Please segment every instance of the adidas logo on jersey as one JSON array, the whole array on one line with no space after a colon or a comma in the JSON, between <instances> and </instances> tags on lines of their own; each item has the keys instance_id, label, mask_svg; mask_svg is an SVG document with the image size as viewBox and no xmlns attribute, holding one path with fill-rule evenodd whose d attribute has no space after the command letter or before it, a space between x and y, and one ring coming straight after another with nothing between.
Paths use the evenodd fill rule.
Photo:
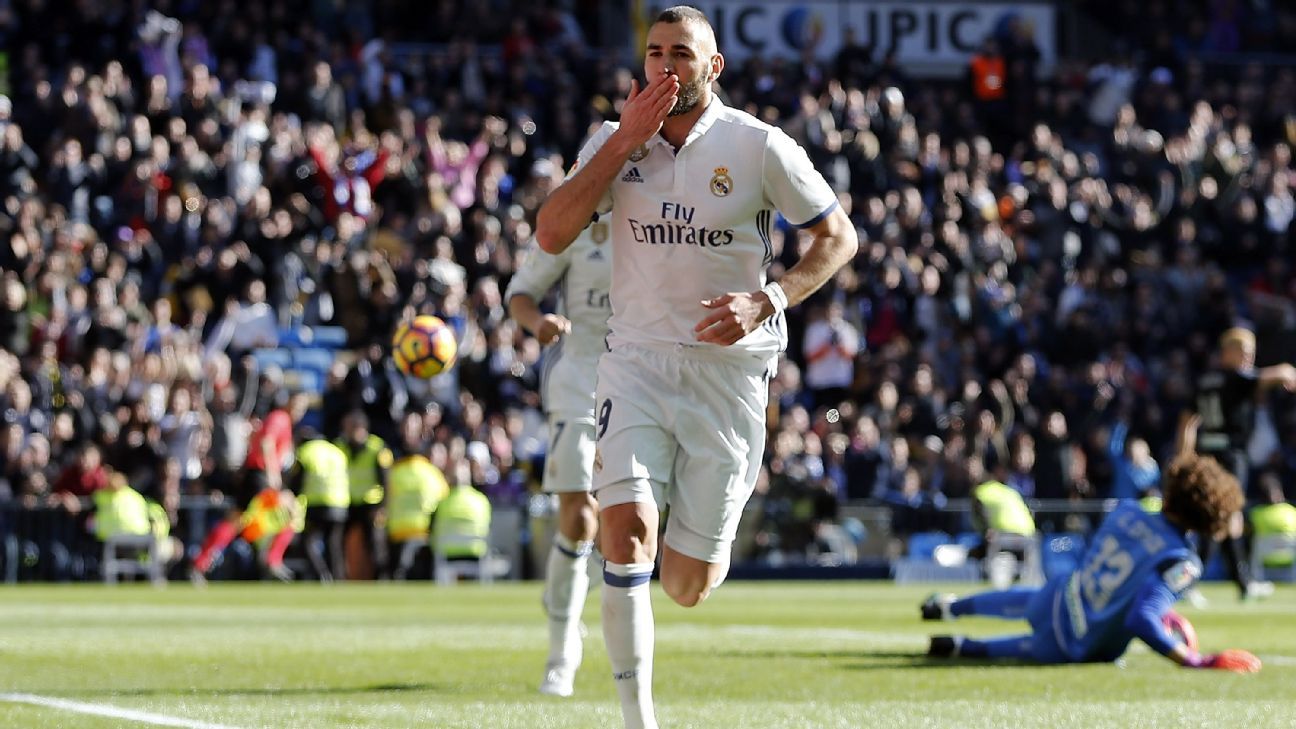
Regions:
<instances>
[{"instance_id":1,"label":"adidas logo on jersey","mask_svg":"<svg viewBox=\"0 0 1296 729\"><path fill-rule=\"evenodd\" d=\"M592 261L597 260L601 261L604 257L600 250L595 249L587 256L587 260L591 260Z\"/></svg>"},{"instance_id":2,"label":"adidas logo on jersey","mask_svg":"<svg viewBox=\"0 0 1296 729\"><path fill-rule=\"evenodd\" d=\"M636 167L633 167L621 178L623 182L628 182L643 183L644 181Z\"/></svg>"}]
</instances>

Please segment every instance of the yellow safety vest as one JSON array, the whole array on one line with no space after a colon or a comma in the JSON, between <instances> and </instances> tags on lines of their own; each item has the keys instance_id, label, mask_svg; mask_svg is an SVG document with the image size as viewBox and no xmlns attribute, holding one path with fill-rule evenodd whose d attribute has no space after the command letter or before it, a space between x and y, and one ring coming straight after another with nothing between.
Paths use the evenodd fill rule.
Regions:
<instances>
[{"instance_id":1,"label":"yellow safety vest","mask_svg":"<svg viewBox=\"0 0 1296 729\"><path fill-rule=\"evenodd\" d=\"M170 522L170 518L165 509L159 504L152 501L147 501L147 511L152 533L159 540L164 540L169 536Z\"/></svg>"},{"instance_id":2,"label":"yellow safety vest","mask_svg":"<svg viewBox=\"0 0 1296 729\"><path fill-rule=\"evenodd\" d=\"M387 521L386 526L390 542L428 539L431 516L438 504L449 493L449 487L441 471L422 455L413 455L401 459L394 464L388 476Z\"/></svg>"},{"instance_id":3,"label":"yellow safety vest","mask_svg":"<svg viewBox=\"0 0 1296 729\"><path fill-rule=\"evenodd\" d=\"M350 496L348 472L348 460L345 452L332 443L317 439L302 444L297 450L297 460L303 470L302 495L306 497L308 506L314 507L347 508L350 503Z\"/></svg>"},{"instance_id":4,"label":"yellow safety vest","mask_svg":"<svg viewBox=\"0 0 1296 729\"><path fill-rule=\"evenodd\" d=\"M148 535L154 530L150 522L148 503L142 495L128 486L122 486L114 489L106 488L95 491L92 498L95 504L95 527L96 537L102 541L114 536L123 535Z\"/></svg>"},{"instance_id":5,"label":"yellow safety vest","mask_svg":"<svg viewBox=\"0 0 1296 729\"><path fill-rule=\"evenodd\" d=\"M469 485L460 485L453 488L437 507L433 539L433 550L440 540L447 537L471 537L484 539L489 536L491 516L491 505L486 496ZM450 558L483 556L487 545L479 541L475 543L448 547L444 551L444 556Z\"/></svg>"},{"instance_id":6,"label":"yellow safety vest","mask_svg":"<svg viewBox=\"0 0 1296 729\"><path fill-rule=\"evenodd\" d=\"M370 434L359 450L353 452L349 443L344 439L336 439L335 444L349 455L348 473L350 493L350 503L355 504L381 504L383 499L383 491L379 476L379 468L390 469L393 462L393 455L380 437Z\"/></svg>"},{"instance_id":7,"label":"yellow safety vest","mask_svg":"<svg viewBox=\"0 0 1296 729\"><path fill-rule=\"evenodd\" d=\"M974 491L974 497L982 505L988 528L999 532L1031 537L1035 532L1035 524L1030 511L1018 491L999 482L990 481L977 486Z\"/></svg>"},{"instance_id":8,"label":"yellow safety vest","mask_svg":"<svg viewBox=\"0 0 1296 729\"><path fill-rule=\"evenodd\" d=\"M1260 537L1284 535L1296 535L1296 507L1289 503L1280 503L1254 507L1251 511L1250 517L1255 537ZM1265 566L1274 567L1284 567L1293 564L1293 554L1274 554L1266 557L1263 561Z\"/></svg>"}]
</instances>

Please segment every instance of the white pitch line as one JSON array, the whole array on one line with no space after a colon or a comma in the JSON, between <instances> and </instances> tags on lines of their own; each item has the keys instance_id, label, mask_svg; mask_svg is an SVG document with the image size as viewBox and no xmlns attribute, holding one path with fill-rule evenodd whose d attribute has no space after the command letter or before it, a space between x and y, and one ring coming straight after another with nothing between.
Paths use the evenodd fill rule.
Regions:
<instances>
[{"instance_id":1,"label":"white pitch line","mask_svg":"<svg viewBox=\"0 0 1296 729\"><path fill-rule=\"evenodd\" d=\"M116 707L105 704L89 703L23 693L0 693L0 702L26 704L98 716L123 719L156 726L179 727L186 729L238 729L230 726Z\"/></svg>"},{"instance_id":2,"label":"white pitch line","mask_svg":"<svg viewBox=\"0 0 1296 729\"><path fill-rule=\"evenodd\" d=\"M1296 666L1296 657L1277 655L1264 655L1260 656L1263 663L1281 666Z\"/></svg>"}]
</instances>

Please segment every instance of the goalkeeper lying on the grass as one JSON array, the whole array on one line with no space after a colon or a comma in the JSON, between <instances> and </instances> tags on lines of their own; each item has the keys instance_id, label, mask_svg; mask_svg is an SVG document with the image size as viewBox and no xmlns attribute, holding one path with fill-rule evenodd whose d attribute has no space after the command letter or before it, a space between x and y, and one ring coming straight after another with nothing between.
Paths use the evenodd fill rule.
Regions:
<instances>
[{"instance_id":1,"label":"goalkeeper lying on the grass","mask_svg":"<svg viewBox=\"0 0 1296 729\"><path fill-rule=\"evenodd\" d=\"M1029 620L1032 633L991 639L976 639L960 636L936 636L931 639L930 655L939 657L1010 658L1053 663L1113 661L1123 654L1132 638L1139 638L1157 652L1186 667L1257 672L1261 662L1247 651L1231 650L1208 656L1199 655L1192 626L1170 608L1201 576L1201 564L1187 537L1190 532L1201 538L1217 538L1225 534L1230 519L1245 503L1236 480L1211 458L1185 454L1171 466L1162 482L1163 504L1161 513L1146 513L1135 501L1123 502L1103 522L1076 572L1054 579L1042 588L1022 588L982 593L959 599L949 596L932 596L922 606L923 619L936 620L975 615Z\"/></svg>"}]
</instances>

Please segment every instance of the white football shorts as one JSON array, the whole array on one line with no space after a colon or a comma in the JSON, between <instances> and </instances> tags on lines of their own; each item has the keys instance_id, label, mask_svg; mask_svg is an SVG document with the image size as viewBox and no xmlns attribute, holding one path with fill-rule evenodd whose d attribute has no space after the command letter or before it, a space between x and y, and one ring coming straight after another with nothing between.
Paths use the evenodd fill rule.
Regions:
<instances>
[{"instance_id":1,"label":"white football shorts","mask_svg":"<svg viewBox=\"0 0 1296 729\"><path fill-rule=\"evenodd\" d=\"M546 493L587 492L591 490L592 467L595 455L595 425L584 420L568 421L551 415L549 422L549 447L546 455L543 479L543 488Z\"/></svg>"},{"instance_id":2,"label":"white football shorts","mask_svg":"<svg viewBox=\"0 0 1296 729\"><path fill-rule=\"evenodd\" d=\"M773 361L752 357L749 361L702 347L679 345L650 348L620 343L600 359L595 411L597 443L592 484L601 509L625 503L658 503L653 484L665 484L671 502L664 540L666 545L687 556L712 563L727 562L741 515L758 476L764 448L768 381Z\"/></svg>"}]
</instances>

